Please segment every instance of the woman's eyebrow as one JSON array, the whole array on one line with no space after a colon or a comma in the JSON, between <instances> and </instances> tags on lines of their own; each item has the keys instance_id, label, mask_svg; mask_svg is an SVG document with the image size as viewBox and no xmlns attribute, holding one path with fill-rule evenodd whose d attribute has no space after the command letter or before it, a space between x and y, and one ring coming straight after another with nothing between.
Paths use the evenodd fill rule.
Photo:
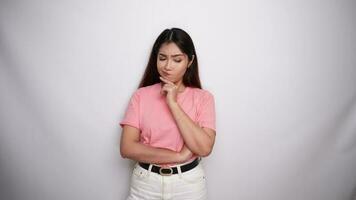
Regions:
<instances>
[{"instance_id":1,"label":"woman's eyebrow","mask_svg":"<svg viewBox=\"0 0 356 200\"><path fill-rule=\"evenodd\" d=\"M174 54L176 55L172 55L171 57L184 56L183 54ZM162 53L159 53L159 55L167 57L166 56L166 55Z\"/></svg>"}]
</instances>

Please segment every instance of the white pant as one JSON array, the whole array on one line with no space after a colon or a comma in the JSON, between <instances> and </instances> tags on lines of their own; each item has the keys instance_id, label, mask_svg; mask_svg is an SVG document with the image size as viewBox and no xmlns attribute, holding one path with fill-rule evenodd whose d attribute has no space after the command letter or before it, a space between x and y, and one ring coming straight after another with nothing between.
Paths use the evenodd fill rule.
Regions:
<instances>
[{"instance_id":1,"label":"white pant","mask_svg":"<svg viewBox=\"0 0 356 200\"><path fill-rule=\"evenodd\" d=\"M169 176L164 176L150 171L152 165L150 165L149 170L143 168L136 163L133 170L131 178L130 193L126 200L206 200L207 198L206 178L202 164L200 163L194 168L188 171L181 173L179 166L178 169L178 174L173 174Z\"/></svg>"}]
</instances>

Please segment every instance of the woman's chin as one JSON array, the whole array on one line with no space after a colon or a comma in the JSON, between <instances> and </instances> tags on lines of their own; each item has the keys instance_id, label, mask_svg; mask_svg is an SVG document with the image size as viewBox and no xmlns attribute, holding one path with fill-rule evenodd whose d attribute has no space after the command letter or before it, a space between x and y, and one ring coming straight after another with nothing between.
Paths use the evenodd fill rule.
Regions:
<instances>
[{"instance_id":1,"label":"woman's chin","mask_svg":"<svg viewBox=\"0 0 356 200\"><path fill-rule=\"evenodd\" d=\"M177 82L173 79L171 78L173 77L168 76L164 76L162 77L174 83L175 82Z\"/></svg>"}]
</instances>

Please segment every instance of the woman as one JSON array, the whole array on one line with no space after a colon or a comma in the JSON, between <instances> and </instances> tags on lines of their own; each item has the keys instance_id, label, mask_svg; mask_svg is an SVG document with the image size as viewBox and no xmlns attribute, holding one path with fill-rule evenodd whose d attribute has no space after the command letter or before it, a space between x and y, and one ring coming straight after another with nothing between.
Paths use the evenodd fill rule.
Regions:
<instances>
[{"instance_id":1,"label":"woman","mask_svg":"<svg viewBox=\"0 0 356 200\"><path fill-rule=\"evenodd\" d=\"M132 95L124 117L120 124L123 129L121 137L120 150L122 157L137 161L133 171L128 199L182 199L186 200L207 199L206 181L203 167L200 161L202 157L206 157L211 153L215 139L215 110L214 97L209 91L202 89L198 72L198 60L191 37L184 30L177 28L163 30L156 40L153 46L147 67L138 88Z\"/></svg>"}]
</instances>

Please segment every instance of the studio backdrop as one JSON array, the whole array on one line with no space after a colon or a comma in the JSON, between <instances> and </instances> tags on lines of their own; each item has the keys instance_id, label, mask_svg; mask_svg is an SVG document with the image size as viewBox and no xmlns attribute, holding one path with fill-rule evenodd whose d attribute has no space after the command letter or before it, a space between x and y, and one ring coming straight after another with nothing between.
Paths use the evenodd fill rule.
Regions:
<instances>
[{"instance_id":1,"label":"studio backdrop","mask_svg":"<svg viewBox=\"0 0 356 200\"><path fill-rule=\"evenodd\" d=\"M124 200L128 192L133 161L121 158L119 148L121 129L119 125L131 96L136 89L144 71L155 38L166 28L178 27L188 32L194 41L197 53L202 86L214 95L216 107L216 141L212 154L202 160L205 169L210 199L245 200L351 200L356 198L356 1L319 1L310 0L188 1L155 0L149 1L114 1L74 0L50 1L0 0L0 11L0 200Z\"/></svg>"}]
</instances>

